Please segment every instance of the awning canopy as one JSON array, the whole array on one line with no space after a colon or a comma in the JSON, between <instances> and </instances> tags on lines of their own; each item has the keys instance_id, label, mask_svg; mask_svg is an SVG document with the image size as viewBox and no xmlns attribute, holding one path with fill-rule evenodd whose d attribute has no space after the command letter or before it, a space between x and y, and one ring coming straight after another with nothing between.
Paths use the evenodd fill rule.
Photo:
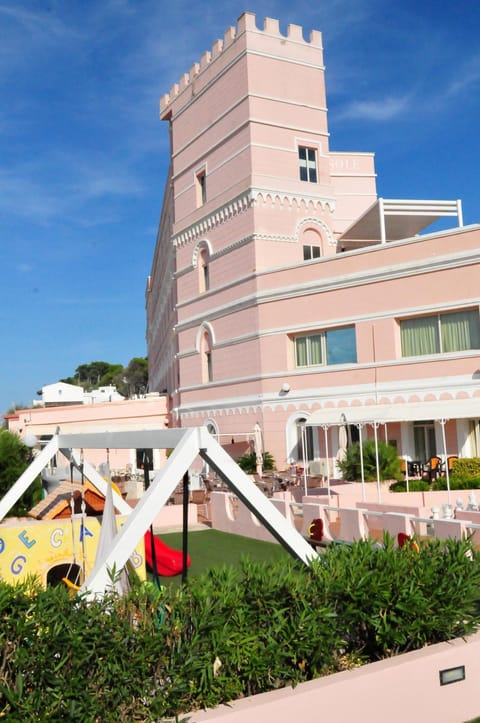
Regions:
<instances>
[{"instance_id":1,"label":"awning canopy","mask_svg":"<svg viewBox=\"0 0 480 723\"><path fill-rule=\"evenodd\" d=\"M442 217L457 217L459 227L463 225L461 204L459 200L449 201L388 199L378 198L342 235L340 239L352 241L377 240L384 242L398 240L413 237Z\"/></svg>"},{"instance_id":2,"label":"awning canopy","mask_svg":"<svg viewBox=\"0 0 480 723\"><path fill-rule=\"evenodd\" d=\"M375 404L359 406L328 408L319 409L312 413L306 422L306 426L312 426L353 424L378 422L383 423L398 421L409 421L453 419L480 418L480 397L464 399L388 404Z\"/></svg>"}]
</instances>

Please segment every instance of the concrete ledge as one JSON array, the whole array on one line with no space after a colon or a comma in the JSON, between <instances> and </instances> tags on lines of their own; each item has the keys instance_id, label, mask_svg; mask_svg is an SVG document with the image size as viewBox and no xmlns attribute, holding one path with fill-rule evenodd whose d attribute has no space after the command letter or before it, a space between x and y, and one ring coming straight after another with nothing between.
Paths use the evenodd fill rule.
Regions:
<instances>
[{"instance_id":1,"label":"concrete ledge","mask_svg":"<svg viewBox=\"0 0 480 723\"><path fill-rule=\"evenodd\" d=\"M427 647L423 649L301 684L294 688L286 688L242 699L212 710L191 713L187 716L190 723L251 723L255 721L274 721L278 723L288 723L292 721L327 720L343 723L354 721L358 723L404 723L408 721L420 721L440 723L461 723L479 715L478 682L480 675L480 632L465 640L459 639ZM465 680L441 687L439 671L465 665Z\"/></svg>"}]
</instances>

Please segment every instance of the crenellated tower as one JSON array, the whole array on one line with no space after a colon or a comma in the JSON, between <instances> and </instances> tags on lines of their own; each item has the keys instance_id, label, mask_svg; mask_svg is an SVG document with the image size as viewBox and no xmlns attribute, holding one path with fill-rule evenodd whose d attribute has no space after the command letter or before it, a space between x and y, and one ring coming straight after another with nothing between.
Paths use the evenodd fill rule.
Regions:
<instances>
[{"instance_id":1,"label":"crenellated tower","mask_svg":"<svg viewBox=\"0 0 480 723\"><path fill-rule=\"evenodd\" d=\"M169 389L176 424L192 423L181 410L194 407L200 410L193 423L204 423L207 406L227 393L222 383L241 378L248 367L249 384L261 392L267 366L262 338L268 319L263 320L259 299L265 288L275 284L273 274L318 259L337 255L337 237L361 211L376 199L372 154L334 154L330 153L323 53L321 33L314 29L306 40L301 26L289 25L285 34L281 33L278 20L267 18L259 29L254 14L245 12L239 19L160 100L160 118L170 124L171 164L161 224L147 299L147 336L152 379L157 390ZM159 269L174 267L173 288ZM176 299L167 314L166 290L168 299ZM350 212L351 197L359 207ZM236 392L243 394L242 383L236 383Z\"/></svg>"}]
</instances>

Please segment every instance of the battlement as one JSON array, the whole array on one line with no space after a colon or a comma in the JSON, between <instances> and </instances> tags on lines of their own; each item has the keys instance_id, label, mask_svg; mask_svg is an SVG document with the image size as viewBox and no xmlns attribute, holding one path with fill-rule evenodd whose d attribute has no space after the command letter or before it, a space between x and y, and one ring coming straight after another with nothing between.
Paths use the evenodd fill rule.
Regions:
<instances>
[{"instance_id":1,"label":"battlement","mask_svg":"<svg viewBox=\"0 0 480 723\"><path fill-rule=\"evenodd\" d=\"M287 34L283 35L280 31L279 20L270 18L264 18L263 30L257 29L255 13L245 12L238 18L237 27L230 26L226 31L223 39L218 39L214 42L211 51L206 51L201 57L200 62L194 63L189 72L184 74L177 83L172 86L169 92L160 98L160 115L162 115L171 103L215 60L238 38L243 34L247 32L263 33L271 37L276 37L280 40L288 40L298 43L305 43L318 48L322 48L322 37L319 30L311 30L308 42L303 38L303 28L298 25L290 24L287 28Z\"/></svg>"}]
</instances>

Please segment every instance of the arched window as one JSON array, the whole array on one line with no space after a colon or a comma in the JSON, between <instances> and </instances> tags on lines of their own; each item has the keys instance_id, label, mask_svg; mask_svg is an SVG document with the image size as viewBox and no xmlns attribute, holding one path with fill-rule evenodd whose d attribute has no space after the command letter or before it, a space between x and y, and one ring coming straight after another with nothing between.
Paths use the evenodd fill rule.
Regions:
<instances>
[{"instance_id":1,"label":"arched window","mask_svg":"<svg viewBox=\"0 0 480 723\"><path fill-rule=\"evenodd\" d=\"M207 239L203 239L198 242L193 251L192 258L192 267L197 269L198 277L198 286L200 294L210 290L210 264L212 251L210 243Z\"/></svg>"},{"instance_id":2,"label":"arched window","mask_svg":"<svg viewBox=\"0 0 480 723\"><path fill-rule=\"evenodd\" d=\"M213 381L212 349L212 343L211 336L207 328L202 331L201 346L202 378L202 383L208 383Z\"/></svg>"},{"instance_id":3,"label":"arched window","mask_svg":"<svg viewBox=\"0 0 480 723\"><path fill-rule=\"evenodd\" d=\"M208 420L206 424L207 431L216 439L217 439L218 435L218 431L217 426L215 422L211 420Z\"/></svg>"},{"instance_id":4,"label":"arched window","mask_svg":"<svg viewBox=\"0 0 480 723\"><path fill-rule=\"evenodd\" d=\"M300 220L297 224L295 233L299 244L299 251L303 257L303 261L311 261L325 256L332 252L327 249L336 247L337 243L331 229L325 222L318 218L309 216Z\"/></svg>"},{"instance_id":5,"label":"arched window","mask_svg":"<svg viewBox=\"0 0 480 723\"><path fill-rule=\"evenodd\" d=\"M318 457L318 436L312 427L304 426L307 419L306 415L297 412L289 418L286 428L286 441L287 461L289 464L291 460L296 463L309 462L311 462Z\"/></svg>"},{"instance_id":6,"label":"arched window","mask_svg":"<svg viewBox=\"0 0 480 723\"><path fill-rule=\"evenodd\" d=\"M322 257L322 238L317 229L306 226L302 230L301 238L303 257L305 261Z\"/></svg>"},{"instance_id":7,"label":"arched window","mask_svg":"<svg viewBox=\"0 0 480 723\"><path fill-rule=\"evenodd\" d=\"M312 461L314 457L313 428L305 426L307 419L303 417L296 420L297 431L297 460L302 461Z\"/></svg>"},{"instance_id":8,"label":"arched window","mask_svg":"<svg viewBox=\"0 0 480 723\"><path fill-rule=\"evenodd\" d=\"M198 256L199 287L200 294L205 292L209 290L210 286L209 265L209 251L207 247L204 247L200 249Z\"/></svg>"}]
</instances>

